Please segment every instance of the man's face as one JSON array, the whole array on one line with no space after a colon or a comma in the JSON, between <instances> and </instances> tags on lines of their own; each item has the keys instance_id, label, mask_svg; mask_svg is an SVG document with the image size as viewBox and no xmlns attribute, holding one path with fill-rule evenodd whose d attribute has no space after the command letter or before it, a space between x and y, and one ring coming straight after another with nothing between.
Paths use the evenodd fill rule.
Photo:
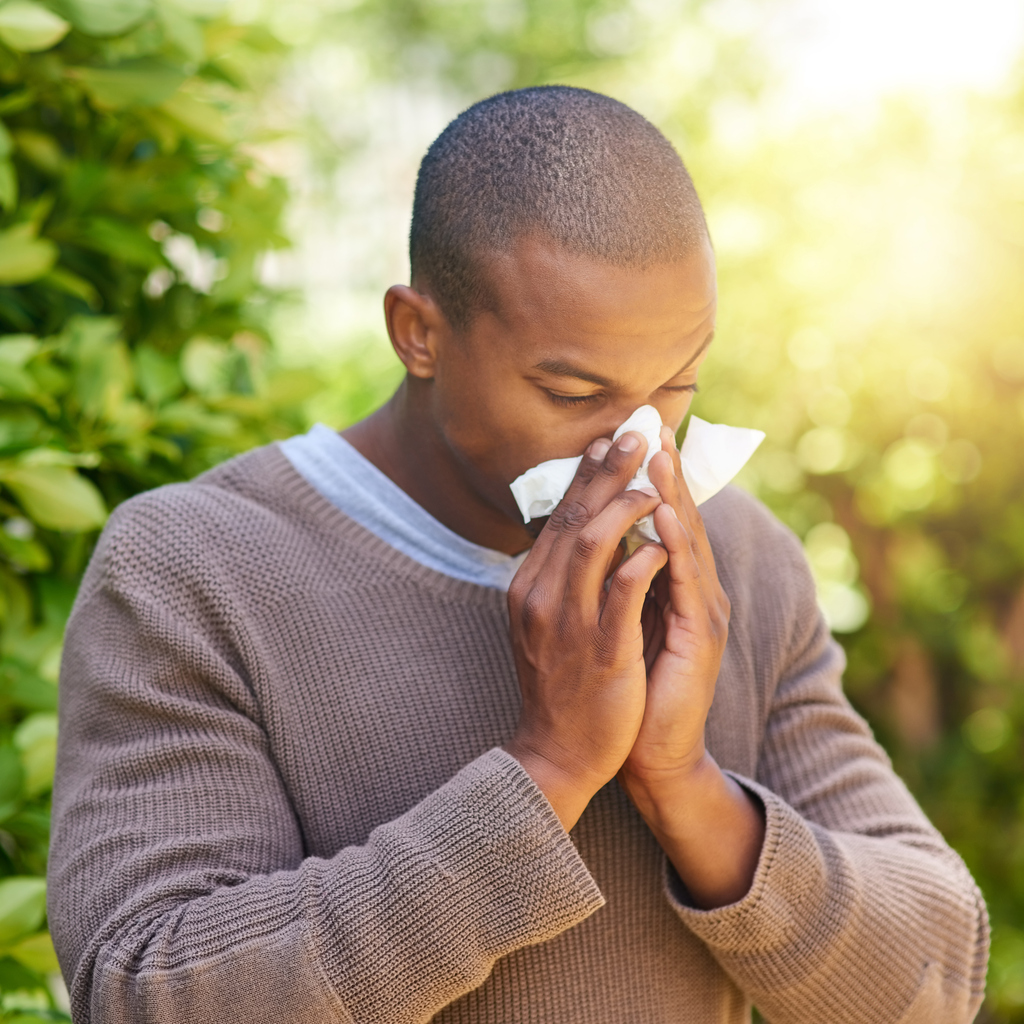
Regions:
<instances>
[{"instance_id":1,"label":"man's face","mask_svg":"<svg viewBox=\"0 0 1024 1024\"><path fill-rule=\"evenodd\" d=\"M593 439L611 434L639 405L652 404L674 431L678 429L696 390L697 374L713 334L716 310L716 285L713 253L707 244L682 263L657 265L644 270L626 268L575 256L544 236L529 236L489 266L494 310L479 313L461 335L443 337L438 348L433 391L433 420L479 496L516 519L520 517L508 486L523 471L544 460L580 455Z\"/></svg>"}]
</instances>

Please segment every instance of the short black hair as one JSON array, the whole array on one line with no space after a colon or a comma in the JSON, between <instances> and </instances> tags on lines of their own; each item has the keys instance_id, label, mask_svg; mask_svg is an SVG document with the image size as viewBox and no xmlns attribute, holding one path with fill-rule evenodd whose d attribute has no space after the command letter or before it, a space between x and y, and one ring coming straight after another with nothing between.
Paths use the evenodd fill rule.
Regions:
<instances>
[{"instance_id":1,"label":"short black hair","mask_svg":"<svg viewBox=\"0 0 1024 1024\"><path fill-rule=\"evenodd\" d=\"M575 253L624 265L642 267L685 259L706 239L707 229L700 201L683 161L664 135L640 114L617 100L588 90L562 86L543 86L504 92L474 104L452 121L434 142L419 165L409 242L412 279L426 284L452 325L463 329L490 300L485 268L488 254L507 252L525 232L541 231Z\"/></svg>"}]
</instances>

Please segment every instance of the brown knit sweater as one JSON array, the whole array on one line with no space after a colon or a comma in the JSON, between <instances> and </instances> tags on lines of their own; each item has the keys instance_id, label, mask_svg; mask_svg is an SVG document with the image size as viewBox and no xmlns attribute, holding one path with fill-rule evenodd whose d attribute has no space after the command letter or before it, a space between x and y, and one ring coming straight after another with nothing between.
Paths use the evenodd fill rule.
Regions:
<instances>
[{"instance_id":1,"label":"brown knit sweater","mask_svg":"<svg viewBox=\"0 0 1024 1024\"><path fill-rule=\"evenodd\" d=\"M702 508L732 614L729 639L706 732L711 754L766 805L767 836L751 890L739 903L709 912L695 910L655 841L614 781L599 792L569 836L530 777L500 746L515 729L519 697L508 635L505 593L443 576L396 551L328 504L272 445L236 459L191 483L162 488L121 505L101 538L69 624L61 685L61 721L50 874L49 919L78 1024L458 1022L462 1024L719 1024L748 1021L750 999L776 1024L960 1024L973 1018L982 997L987 950L986 910L968 872L923 815L840 690L842 655L822 622L799 543L749 496L728 489Z\"/></svg>"}]
</instances>

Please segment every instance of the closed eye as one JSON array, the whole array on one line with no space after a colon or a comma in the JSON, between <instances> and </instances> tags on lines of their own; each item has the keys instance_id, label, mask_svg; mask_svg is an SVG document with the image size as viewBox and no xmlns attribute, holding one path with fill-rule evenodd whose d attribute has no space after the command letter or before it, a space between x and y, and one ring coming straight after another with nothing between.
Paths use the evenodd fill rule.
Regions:
<instances>
[{"instance_id":1,"label":"closed eye","mask_svg":"<svg viewBox=\"0 0 1024 1024\"><path fill-rule=\"evenodd\" d=\"M697 393L700 389L696 382L691 384L681 385L666 385L661 389L672 392L686 392Z\"/></svg>"},{"instance_id":2,"label":"closed eye","mask_svg":"<svg viewBox=\"0 0 1024 1024\"><path fill-rule=\"evenodd\" d=\"M600 394L595 394L574 396L562 395L549 391L547 391L548 396L555 404L568 407L577 406L594 401L602 397Z\"/></svg>"}]
</instances>

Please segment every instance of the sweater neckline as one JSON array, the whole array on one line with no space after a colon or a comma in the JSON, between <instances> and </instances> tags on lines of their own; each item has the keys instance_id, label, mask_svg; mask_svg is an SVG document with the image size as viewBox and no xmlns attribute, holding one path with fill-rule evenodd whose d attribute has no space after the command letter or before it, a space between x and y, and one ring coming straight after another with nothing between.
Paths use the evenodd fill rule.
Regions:
<instances>
[{"instance_id":1,"label":"sweater neckline","mask_svg":"<svg viewBox=\"0 0 1024 1024\"><path fill-rule=\"evenodd\" d=\"M343 512L320 493L299 473L280 449L277 442L251 453L264 464L254 468L262 488L272 494L275 503L290 505L298 515L350 543L369 558L378 561L382 566L447 599L487 605L507 613L507 594L504 590L452 577L419 562L395 548Z\"/></svg>"}]
</instances>

